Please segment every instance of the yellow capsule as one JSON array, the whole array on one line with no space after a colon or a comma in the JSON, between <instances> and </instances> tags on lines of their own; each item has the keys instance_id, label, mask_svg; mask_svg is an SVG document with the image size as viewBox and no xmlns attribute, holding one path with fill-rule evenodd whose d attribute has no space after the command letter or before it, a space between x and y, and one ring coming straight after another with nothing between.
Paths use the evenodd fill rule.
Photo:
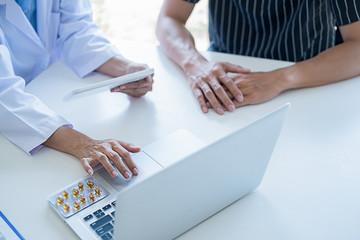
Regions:
<instances>
[{"instance_id":1,"label":"yellow capsule","mask_svg":"<svg viewBox=\"0 0 360 240\"><path fill-rule=\"evenodd\" d=\"M75 188L72 190L72 192L74 197L77 197L79 194L79 190Z\"/></svg>"},{"instance_id":2,"label":"yellow capsule","mask_svg":"<svg viewBox=\"0 0 360 240\"><path fill-rule=\"evenodd\" d=\"M101 195L101 192L99 187L95 187L95 194L97 195Z\"/></svg>"},{"instance_id":3,"label":"yellow capsule","mask_svg":"<svg viewBox=\"0 0 360 240\"><path fill-rule=\"evenodd\" d=\"M63 206L64 208L64 212L69 212L70 210L70 206L68 204L64 204Z\"/></svg>"},{"instance_id":4,"label":"yellow capsule","mask_svg":"<svg viewBox=\"0 0 360 240\"><path fill-rule=\"evenodd\" d=\"M67 199L68 197L68 193L65 189L63 192L64 193L62 193L64 198Z\"/></svg>"},{"instance_id":5,"label":"yellow capsule","mask_svg":"<svg viewBox=\"0 0 360 240\"><path fill-rule=\"evenodd\" d=\"M80 204L76 201L74 201L73 206L74 204L74 209L77 210L81 209L80 208Z\"/></svg>"},{"instance_id":6,"label":"yellow capsule","mask_svg":"<svg viewBox=\"0 0 360 240\"><path fill-rule=\"evenodd\" d=\"M82 182L79 182L78 185L80 191L84 190L84 186Z\"/></svg>"},{"instance_id":7,"label":"yellow capsule","mask_svg":"<svg viewBox=\"0 0 360 240\"><path fill-rule=\"evenodd\" d=\"M95 195L92 193L90 193L89 197L90 201L93 201L91 202L95 201Z\"/></svg>"},{"instance_id":8,"label":"yellow capsule","mask_svg":"<svg viewBox=\"0 0 360 240\"><path fill-rule=\"evenodd\" d=\"M86 198L83 196L81 194L79 198L81 203L86 203Z\"/></svg>"},{"instance_id":9,"label":"yellow capsule","mask_svg":"<svg viewBox=\"0 0 360 240\"><path fill-rule=\"evenodd\" d=\"M57 202L58 205L62 205L63 203L64 202L62 197L58 197L56 198Z\"/></svg>"},{"instance_id":10,"label":"yellow capsule","mask_svg":"<svg viewBox=\"0 0 360 240\"><path fill-rule=\"evenodd\" d=\"M94 184L90 179L87 183L87 184L89 188L90 189L94 188Z\"/></svg>"}]
</instances>

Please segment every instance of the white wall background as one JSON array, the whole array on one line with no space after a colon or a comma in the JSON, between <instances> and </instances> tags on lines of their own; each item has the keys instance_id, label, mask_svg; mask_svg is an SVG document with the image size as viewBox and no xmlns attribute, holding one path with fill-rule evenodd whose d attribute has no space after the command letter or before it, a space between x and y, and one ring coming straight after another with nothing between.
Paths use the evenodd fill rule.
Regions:
<instances>
[{"instance_id":1,"label":"white wall background","mask_svg":"<svg viewBox=\"0 0 360 240\"><path fill-rule=\"evenodd\" d=\"M158 44L155 34L155 27L158 15L163 2L163 0L91 0L93 8L93 14L94 20L103 30L115 45L119 45L123 41L127 41L154 44ZM188 28L193 35L195 39L198 50L206 50L209 45L208 34L207 30L208 26L207 9L208 5L208 1L202 0L196 6L187 24Z\"/></svg>"}]
</instances>

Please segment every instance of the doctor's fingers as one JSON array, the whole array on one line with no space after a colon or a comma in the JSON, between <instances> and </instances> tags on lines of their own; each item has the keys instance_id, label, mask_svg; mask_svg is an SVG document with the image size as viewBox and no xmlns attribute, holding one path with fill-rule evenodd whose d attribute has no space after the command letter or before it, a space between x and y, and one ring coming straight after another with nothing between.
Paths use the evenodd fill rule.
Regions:
<instances>
[{"instance_id":1,"label":"doctor's fingers","mask_svg":"<svg viewBox=\"0 0 360 240\"><path fill-rule=\"evenodd\" d=\"M95 166L100 162L109 173L110 174L114 177L118 177L118 173L109 161L105 154L104 154L100 152L92 152L92 153L90 157L85 157L80 160L83 167L86 172L90 175L92 175L93 174L93 170L92 166Z\"/></svg>"},{"instance_id":2,"label":"doctor's fingers","mask_svg":"<svg viewBox=\"0 0 360 240\"><path fill-rule=\"evenodd\" d=\"M92 158L83 158L80 160L83 167L86 172L90 175L92 175L94 171L93 170L93 169L90 164L92 162Z\"/></svg>"},{"instance_id":3,"label":"doctor's fingers","mask_svg":"<svg viewBox=\"0 0 360 240\"><path fill-rule=\"evenodd\" d=\"M119 174L118 173L110 162L108 156L108 155L113 157L115 159L114 155L116 154L112 153L109 153L109 149L106 154L102 152L106 152L107 151L100 152L98 151L94 154L92 154L91 158L98 161L102 164L109 174L113 176L114 177L118 177ZM123 176L126 178L124 174Z\"/></svg>"},{"instance_id":4,"label":"doctor's fingers","mask_svg":"<svg viewBox=\"0 0 360 240\"><path fill-rule=\"evenodd\" d=\"M138 174L138 170L136 165L131 157L130 153L119 143L118 143L112 147L115 152L121 156L121 158L116 158L115 162L114 160L112 161L126 179L127 177L126 173L130 174L126 171L128 171L124 163L125 162L127 166L132 172L135 176L136 175ZM137 152L141 149L139 148L133 148L134 152ZM128 145L131 146L131 145L132 144ZM124 162L122 161L123 159L124 161Z\"/></svg>"},{"instance_id":5,"label":"doctor's fingers","mask_svg":"<svg viewBox=\"0 0 360 240\"><path fill-rule=\"evenodd\" d=\"M154 78L154 74L151 75L145 78L146 81L150 83L153 83L154 81L153 76Z\"/></svg>"},{"instance_id":6,"label":"doctor's fingers","mask_svg":"<svg viewBox=\"0 0 360 240\"><path fill-rule=\"evenodd\" d=\"M144 79L134 82L126 84L121 85L113 88L112 87L111 92L124 92L124 90L129 89L151 89L147 91L151 91L152 89L153 82L152 78L146 77L148 78ZM152 79L148 81L147 79Z\"/></svg>"},{"instance_id":7,"label":"doctor's fingers","mask_svg":"<svg viewBox=\"0 0 360 240\"><path fill-rule=\"evenodd\" d=\"M115 150L110 150L105 153L108 159L110 159L121 174L125 179L129 179L131 176L131 174L125 164L122 160L122 157L125 158L126 158L130 157L129 153L125 150L126 153L121 152L121 156L121 158L118 152L120 150L113 146L113 149ZM137 170L135 165L132 161L132 159L130 163L128 159L126 162L129 163L129 168L132 169L137 175ZM112 171L111 173L115 178L115 176Z\"/></svg>"},{"instance_id":8,"label":"doctor's fingers","mask_svg":"<svg viewBox=\"0 0 360 240\"><path fill-rule=\"evenodd\" d=\"M128 64L127 74L149 69L149 66L145 64L133 63L135 62ZM145 81L152 82L153 80L154 74L152 74L144 79L147 80Z\"/></svg>"},{"instance_id":9,"label":"doctor's fingers","mask_svg":"<svg viewBox=\"0 0 360 240\"><path fill-rule=\"evenodd\" d=\"M120 92L128 95L134 97L140 97L146 94L147 92L152 91L152 86L148 86L150 87L139 88L125 89L118 92Z\"/></svg>"},{"instance_id":10,"label":"doctor's fingers","mask_svg":"<svg viewBox=\"0 0 360 240\"><path fill-rule=\"evenodd\" d=\"M134 82L133 82L119 86L124 86L129 89L132 88L134 89L139 88L152 87L153 83L153 79L151 77L147 77L147 78ZM148 80L149 79L151 80Z\"/></svg>"},{"instance_id":11,"label":"doctor's fingers","mask_svg":"<svg viewBox=\"0 0 360 240\"><path fill-rule=\"evenodd\" d=\"M136 90L125 90L120 92L126 94L129 96L137 98L142 96L144 95L148 92L152 90L153 89L140 89Z\"/></svg>"}]
</instances>

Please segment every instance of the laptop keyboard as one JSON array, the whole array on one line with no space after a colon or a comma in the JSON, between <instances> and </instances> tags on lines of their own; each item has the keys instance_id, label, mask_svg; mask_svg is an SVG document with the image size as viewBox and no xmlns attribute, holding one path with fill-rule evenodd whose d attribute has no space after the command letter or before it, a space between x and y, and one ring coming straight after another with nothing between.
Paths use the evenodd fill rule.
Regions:
<instances>
[{"instance_id":1,"label":"laptop keyboard","mask_svg":"<svg viewBox=\"0 0 360 240\"><path fill-rule=\"evenodd\" d=\"M89 224L90 228L100 237L104 240L109 240L113 239L114 231L115 210L115 206L116 202L114 201L110 204L108 204L92 213L84 217L83 220L86 222L90 222L90 220L96 220Z\"/></svg>"}]
</instances>

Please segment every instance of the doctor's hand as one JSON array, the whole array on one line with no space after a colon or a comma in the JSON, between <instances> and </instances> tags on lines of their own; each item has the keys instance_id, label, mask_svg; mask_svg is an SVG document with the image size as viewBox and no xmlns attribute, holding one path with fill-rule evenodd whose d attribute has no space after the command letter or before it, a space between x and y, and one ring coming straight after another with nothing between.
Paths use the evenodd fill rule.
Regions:
<instances>
[{"instance_id":1,"label":"doctor's hand","mask_svg":"<svg viewBox=\"0 0 360 240\"><path fill-rule=\"evenodd\" d=\"M86 172L90 175L94 173L93 167L101 163L110 175L114 177L118 177L118 173L114 167L114 165L124 178L128 179L132 176L128 169L135 175L138 175L138 170L134 162L131 157L129 152L139 152L140 148L132 144L117 140L112 139L104 140L95 140L67 126L62 126L53 133L53 134L43 145L68 153L78 158Z\"/></svg>"},{"instance_id":2,"label":"doctor's hand","mask_svg":"<svg viewBox=\"0 0 360 240\"><path fill-rule=\"evenodd\" d=\"M136 72L143 70L149 69L149 67L145 64L136 63L125 58L121 56L115 56L96 69L96 71L109 75L113 77L117 77ZM133 97L140 97L144 95L148 92L152 90L153 80L153 75L151 75L139 81L121 85L112 89L111 88L111 92L121 92Z\"/></svg>"},{"instance_id":3,"label":"doctor's hand","mask_svg":"<svg viewBox=\"0 0 360 240\"><path fill-rule=\"evenodd\" d=\"M194 64L190 63L185 66L184 69L194 95L197 99L203 113L207 113L209 106L207 102L211 105L218 114L222 115L224 112L224 106L228 111L232 111L236 108L234 101L241 102L243 101L243 94L232 79L226 73L247 73L251 70L241 68L241 66L232 64L227 62L209 62L205 59ZM225 89L229 91L234 98L233 100L226 94Z\"/></svg>"},{"instance_id":4,"label":"doctor's hand","mask_svg":"<svg viewBox=\"0 0 360 240\"><path fill-rule=\"evenodd\" d=\"M153 79L154 74L152 74L144 79L134 82L122 85L119 86L112 89L111 88L111 92L121 92L133 97L140 97L146 94L147 92L152 91ZM144 70L149 69L148 65L136 63L130 63L127 67L126 74L128 74Z\"/></svg>"}]
</instances>

